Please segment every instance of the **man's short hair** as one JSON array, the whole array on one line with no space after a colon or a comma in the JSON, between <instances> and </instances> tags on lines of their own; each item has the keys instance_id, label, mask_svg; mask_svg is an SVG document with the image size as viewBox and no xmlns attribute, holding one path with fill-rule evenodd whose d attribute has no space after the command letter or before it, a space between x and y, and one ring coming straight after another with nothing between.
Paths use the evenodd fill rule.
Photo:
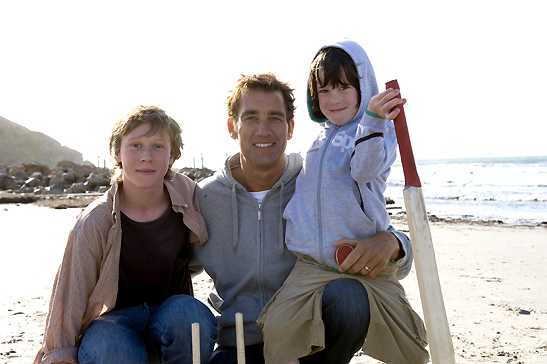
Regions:
<instances>
[{"instance_id":1,"label":"man's short hair","mask_svg":"<svg viewBox=\"0 0 547 364\"><path fill-rule=\"evenodd\" d=\"M281 91L286 108L287 118L287 123L294 119L294 112L296 108L294 104L295 99L293 93L294 89L291 88L288 83L282 82L272 73L264 73L266 74L244 75L238 80L236 85L227 98L228 116L234 121L238 119L242 98L251 90L256 90L270 92Z\"/></svg>"},{"instance_id":2,"label":"man's short hair","mask_svg":"<svg viewBox=\"0 0 547 364\"><path fill-rule=\"evenodd\" d=\"M134 108L123 118L117 121L112 130L109 140L109 148L111 156L115 158L120 152L122 138L131 132L142 124L148 123L152 126L146 135L152 135L158 132L165 132L170 141L171 155L175 161L180 158L183 147L182 137L181 135L182 131L179 124L163 110L155 106L145 106L139 105ZM121 182L123 181L122 167L121 162L116 162L114 167L115 172L112 178L112 182L116 181ZM170 180L174 177L175 173L170 165L164 179Z\"/></svg>"}]
</instances>

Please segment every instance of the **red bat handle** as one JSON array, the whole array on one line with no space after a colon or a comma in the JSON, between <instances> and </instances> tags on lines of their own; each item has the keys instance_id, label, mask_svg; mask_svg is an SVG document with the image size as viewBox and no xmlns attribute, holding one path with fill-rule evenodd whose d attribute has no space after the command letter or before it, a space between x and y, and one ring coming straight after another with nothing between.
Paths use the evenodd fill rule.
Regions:
<instances>
[{"instance_id":1,"label":"red bat handle","mask_svg":"<svg viewBox=\"0 0 547 364\"><path fill-rule=\"evenodd\" d=\"M421 187L421 183L417 171L412 149L405 115L403 105L395 106L400 109L400 112L394 120L394 124L398 143L405 180L405 186ZM398 89L400 90L397 80L393 80L386 83L386 88ZM400 93L398 97L402 97Z\"/></svg>"}]
</instances>

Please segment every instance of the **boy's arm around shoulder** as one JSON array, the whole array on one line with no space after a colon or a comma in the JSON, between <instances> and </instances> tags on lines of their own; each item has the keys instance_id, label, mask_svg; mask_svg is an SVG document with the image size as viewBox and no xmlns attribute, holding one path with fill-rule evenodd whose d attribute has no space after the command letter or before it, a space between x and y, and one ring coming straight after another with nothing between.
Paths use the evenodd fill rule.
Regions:
<instances>
[{"instance_id":1,"label":"boy's arm around shoulder","mask_svg":"<svg viewBox=\"0 0 547 364\"><path fill-rule=\"evenodd\" d=\"M212 206L207 203L206 198L207 193L203 187L212 184L215 180L210 177L196 184L195 193L196 191L197 204L198 204L200 213L204 220L206 228L207 226L207 216ZM194 277L203 272L204 268L201 262L196 256L195 252L196 248L196 244L191 244L191 256L189 264L190 274ZM206 243L209 237L207 233L207 240L201 244L197 244L197 246L201 245Z\"/></svg>"},{"instance_id":2,"label":"boy's arm around shoulder","mask_svg":"<svg viewBox=\"0 0 547 364\"><path fill-rule=\"evenodd\" d=\"M190 243L201 245L208 239L208 234L203 216L200 210L198 199L198 184L185 175L180 174L176 174L172 181L166 184L170 195L174 210L183 213L183 218L184 224L190 229Z\"/></svg>"}]
</instances>

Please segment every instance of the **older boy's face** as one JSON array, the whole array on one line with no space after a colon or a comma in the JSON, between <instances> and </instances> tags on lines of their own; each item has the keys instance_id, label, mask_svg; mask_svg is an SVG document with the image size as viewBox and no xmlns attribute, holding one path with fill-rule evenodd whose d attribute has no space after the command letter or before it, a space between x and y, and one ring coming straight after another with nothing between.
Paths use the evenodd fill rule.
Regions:
<instances>
[{"instance_id":1,"label":"older boy's face","mask_svg":"<svg viewBox=\"0 0 547 364\"><path fill-rule=\"evenodd\" d=\"M159 131L151 135L146 135L150 129L150 124L146 123L139 126L126 135L122 137L120 148L120 152L116 156L116 161L122 163L123 183L124 188L137 188L141 189L154 188L163 188L164 178L170 165L174 162L174 158L171 154L171 146L169 137L163 132Z\"/></svg>"},{"instance_id":2,"label":"older boy's face","mask_svg":"<svg viewBox=\"0 0 547 364\"><path fill-rule=\"evenodd\" d=\"M285 103L281 91L268 91L250 90L241 100L238 120L228 120L228 125L232 138L239 140L241 160L247 167L260 169L283 168L285 163L284 154L287 143L291 138L294 125L294 120L287 121L287 113Z\"/></svg>"}]
</instances>

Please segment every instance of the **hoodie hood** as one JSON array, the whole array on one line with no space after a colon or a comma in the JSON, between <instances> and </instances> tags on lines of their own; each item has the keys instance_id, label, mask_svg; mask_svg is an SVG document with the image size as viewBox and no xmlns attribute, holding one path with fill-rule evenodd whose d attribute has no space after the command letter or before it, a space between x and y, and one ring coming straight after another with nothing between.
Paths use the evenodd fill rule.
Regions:
<instances>
[{"instance_id":1,"label":"hoodie hood","mask_svg":"<svg viewBox=\"0 0 547 364\"><path fill-rule=\"evenodd\" d=\"M240 153L237 153L227 158L222 170L214 174L214 179L223 184L231 188L235 185L237 190L240 191L246 190L242 185L233 178L231 170L240 163ZM285 167L281 177L270 189L274 189L278 187L282 184L286 184L292 179L296 178L301 169L302 163L302 155L295 153L288 154L285 154Z\"/></svg>"},{"instance_id":2,"label":"hoodie hood","mask_svg":"<svg viewBox=\"0 0 547 364\"><path fill-rule=\"evenodd\" d=\"M361 95L361 102L356 114L350 123L361 119L368 105L370 99L375 95L379 93L376 79L373 68L365 51L359 44L349 39L345 39L335 43L325 45L321 47L314 57L314 60L322 49L330 47L340 48L350 55L356 66L360 78L359 82ZM308 84L307 91L307 102L308 112L311 119L316 122L323 123L329 121L326 118L320 119L314 116L312 110L311 93Z\"/></svg>"},{"instance_id":3,"label":"hoodie hood","mask_svg":"<svg viewBox=\"0 0 547 364\"><path fill-rule=\"evenodd\" d=\"M272 187L267 195L271 198L279 198L279 223L277 228L279 237L278 240L279 251L282 255L285 249L284 240L284 221L282 218L283 210L286 203L284 200L291 197L293 193L293 188L289 192L285 191L285 186L290 183L293 183L301 169L302 163L302 158L300 154L294 153L289 154L285 154L285 167L281 177ZM238 194L248 195L252 202L250 203L254 203L254 197L250 196L249 192L238 182L232 177L231 169L240 163L240 155L237 153L226 159L223 169L215 174L212 178L216 179L220 183L226 186L231 190L232 228L232 248L237 249L240 234L239 227L241 223L238 202Z\"/></svg>"}]
</instances>

